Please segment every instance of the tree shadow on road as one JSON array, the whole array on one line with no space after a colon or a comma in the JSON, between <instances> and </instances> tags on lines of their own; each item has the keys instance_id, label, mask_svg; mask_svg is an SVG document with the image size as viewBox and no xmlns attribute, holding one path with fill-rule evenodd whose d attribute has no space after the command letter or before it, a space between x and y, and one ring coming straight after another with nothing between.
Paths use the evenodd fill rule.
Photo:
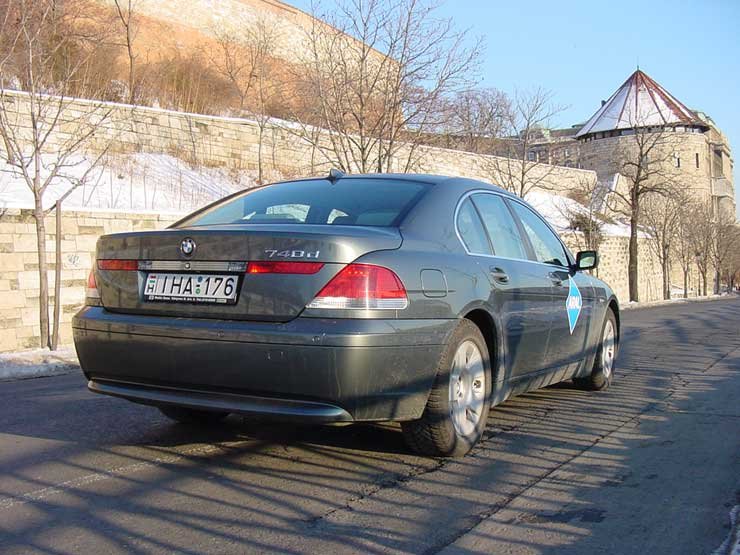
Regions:
<instances>
[{"instance_id":1,"label":"tree shadow on road","mask_svg":"<svg viewBox=\"0 0 740 555\"><path fill-rule=\"evenodd\" d=\"M514 553L594 552L608 540L600 529L621 516L610 513L608 498L619 497L640 522L642 508L631 505L641 492L677 500L680 496L651 487L662 479L651 469L665 457L691 456L678 437L659 435L660 425L692 409L712 413L712 399L738 377L729 371L707 368L723 355L723 368L740 368L739 348L735 303L692 314L664 311L644 325L630 326L629 316L617 379L609 392L586 393L564 384L513 398L492 411L485 439L470 456L456 461L415 457L405 449L397 425L382 425L329 428L309 428L261 423L230 416L222 427L204 428L172 424L153 409L86 393L83 388L58 387L79 378L69 376L41 381L15 404L26 407L3 417L0 426L4 444L20 447L0 454L0 552L225 552L280 551L286 553L329 552L436 552L473 529L463 550L489 552L492 547ZM700 533L716 535L719 523L708 524L712 514L677 523L669 532L681 537ZM645 545L638 534L621 538L621 554L660 550L660 545ZM665 508L678 514L687 508L679 505ZM707 545L718 545L722 538L710 537ZM654 453L653 464L642 453ZM12 395L24 395L19 386Z\"/></svg>"}]
</instances>

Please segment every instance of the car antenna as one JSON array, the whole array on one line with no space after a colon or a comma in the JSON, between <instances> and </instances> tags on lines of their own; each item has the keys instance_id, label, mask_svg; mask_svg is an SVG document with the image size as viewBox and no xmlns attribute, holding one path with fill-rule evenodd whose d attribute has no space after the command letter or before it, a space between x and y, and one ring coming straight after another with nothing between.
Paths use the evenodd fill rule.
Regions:
<instances>
[{"instance_id":1,"label":"car antenna","mask_svg":"<svg viewBox=\"0 0 740 555\"><path fill-rule=\"evenodd\" d=\"M334 184L340 179L345 176L345 173L337 169L333 168L331 169L330 170L327 178L330 182L330 183Z\"/></svg>"}]
</instances>

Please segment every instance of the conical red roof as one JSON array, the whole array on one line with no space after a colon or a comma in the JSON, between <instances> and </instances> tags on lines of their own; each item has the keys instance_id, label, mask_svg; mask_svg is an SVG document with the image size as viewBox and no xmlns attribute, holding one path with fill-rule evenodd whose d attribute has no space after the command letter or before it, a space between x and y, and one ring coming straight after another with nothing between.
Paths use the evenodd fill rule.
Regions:
<instances>
[{"instance_id":1,"label":"conical red roof","mask_svg":"<svg viewBox=\"0 0 740 555\"><path fill-rule=\"evenodd\" d=\"M618 89L586 123L577 133L576 137L602 132L643 127L681 125L706 127L705 123L700 120L697 115L647 75L638 69Z\"/></svg>"}]
</instances>

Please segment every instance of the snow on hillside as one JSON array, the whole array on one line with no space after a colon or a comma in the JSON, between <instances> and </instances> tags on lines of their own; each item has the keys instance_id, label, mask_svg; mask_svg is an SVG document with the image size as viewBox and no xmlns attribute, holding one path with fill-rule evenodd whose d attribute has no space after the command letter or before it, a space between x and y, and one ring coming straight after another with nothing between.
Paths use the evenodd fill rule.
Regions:
<instances>
[{"instance_id":1,"label":"snow on hillside","mask_svg":"<svg viewBox=\"0 0 740 555\"><path fill-rule=\"evenodd\" d=\"M187 213L234 192L255 185L255 180L243 172L234 172L219 168L193 167L178 158L165 154L137 154L109 156L104 165L92 171L85 184L74 191L64 201L64 209L82 208L91 209ZM540 212L558 232L569 230L571 216L575 213L588 214L587 208L572 199L540 191L528 193L526 200ZM6 164L0 161L0 208L33 208L33 198L23 179ZM44 198L46 208L72 186L67 179L58 178L50 186ZM629 236L629 227L623 224L604 223L601 231L606 235ZM72 168L66 171L79 178L90 167L86 158L78 158Z\"/></svg>"},{"instance_id":2,"label":"snow on hillside","mask_svg":"<svg viewBox=\"0 0 740 555\"><path fill-rule=\"evenodd\" d=\"M80 208L186 213L236 191L255 185L255 181L243 173L230 172L226 170L201 167L194 168L177 158L164 154L137 154L111 156L104 165L93 170L83 186L79 187L64 200L64 209ZM7 164L0 163L0 208L32 208L33 197L24 180ZM69 180L57 177L44 195L44 207L51 206L55 200L71 187ZM89 168L89 161L84 158L77 158L73 167L66 170L69 174L78 178Z\"/></svg>"},{"instance_id":3,"label":"snow on hillside","mask_svg":"<svg viewBox=\"0 0 740 555\"><path fill-rule=\"evenodd\" d=\"M588 215L588 208L574 200L567 197L556 195L542 191L533 191L528 194L526 198L527 202L535 208L558 232L562 232L570 230L570 217L574 214L579 214ZM619 236L628 237L630 230L629 226L621 223L610 223L602 222L601 232L605 235L610 236ZM644 236L643 232L639 235Z\"/></svg>"},{"instance_id":4,"label":"snow on hillside","mask_svg":"<svg viewBox=\"0 0 740 555\"><path fill-rule=\"evenodd\" d=\"M558 231L565 231L569 229L569 214L586 211L586 208L577 202L569 198L540 191L532 191L526 197L526 201L532 206Z\"/></svg>"}]
</instances>

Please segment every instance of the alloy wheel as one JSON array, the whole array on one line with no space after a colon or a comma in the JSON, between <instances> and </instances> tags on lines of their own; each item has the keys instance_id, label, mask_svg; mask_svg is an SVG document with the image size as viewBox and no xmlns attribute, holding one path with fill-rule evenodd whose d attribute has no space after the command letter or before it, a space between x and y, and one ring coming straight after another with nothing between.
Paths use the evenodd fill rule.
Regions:
<instances>
[{"instance_id":1,"label":"alloy wheel","mask_svg":"<svg viewBox=\"0 0 740 555\"><path fill-rule=\"evenodd\" d=\"M474 433L480 421L484 406L486 389L484 364L481 352L477 345L472 341L466 340L458 347L453 360L449 386L450 415L456 431L459 435L466 437Z\"/></svg>"}]
</instances>

